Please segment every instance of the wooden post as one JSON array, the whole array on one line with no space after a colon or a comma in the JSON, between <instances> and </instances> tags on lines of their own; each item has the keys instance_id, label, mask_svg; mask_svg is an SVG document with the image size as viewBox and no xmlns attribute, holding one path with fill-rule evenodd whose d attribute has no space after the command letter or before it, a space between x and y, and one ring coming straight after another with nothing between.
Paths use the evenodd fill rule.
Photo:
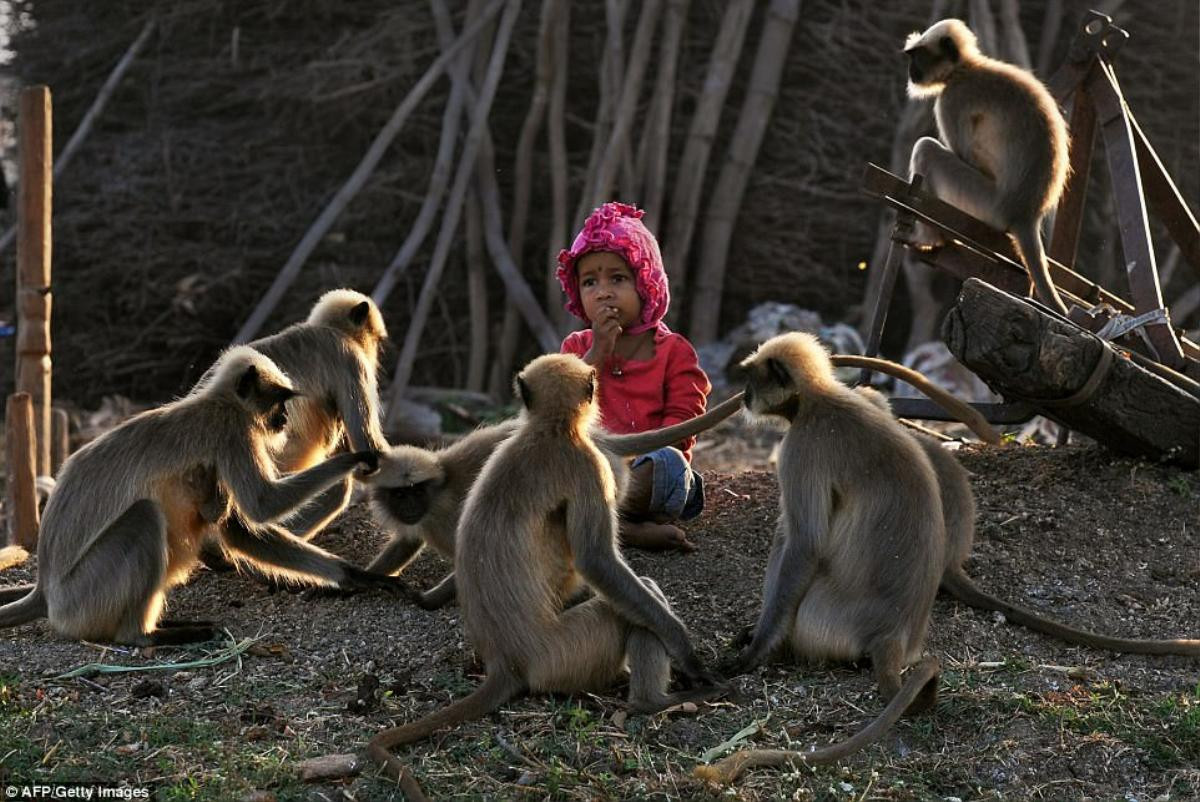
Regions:
<instances>
[{"instance_id":1,"label":"wooden post","mask_svg":"<svg viewBox=\"0 0 1200 802\"><path fill-rule=\"evenodd\" d=\"M33 428L35 439L35 468L39 475L49 475L52 469L50 443L51 425L51 352L50 332L51 294L52 131L50 91L47 86L32 86L21 92L18 118L20 161L17 266L17 289L16 388L19 393L28 393L33 405Z\"/></svg>"},{"instance_id":2,"label":"wooden post","mask_svg":"<svg viewBox=\"0 0 1200 802\"><path fill-rule=\"evenodd\" d=\"M69 423L69 416L66 410L57 406L53 406L51 428L52 434L51 440L52 444L51 452L53 475L56 477L62 465L70 454Z\"/></svg>"},{"instance_id":3,"label":"wooden post","mask_svg":"<svg viewBox=\"0 0 1200 802\"><path fill-rule=\"evenodd\" d=\"M34 451L33 412L32 399L28 393L19 392L9 396L6 406L7 491L10 514L9 543L30 550L36 547L38 527L38 511L35 484L36 477Z\"/></svg>"}]
</instances>

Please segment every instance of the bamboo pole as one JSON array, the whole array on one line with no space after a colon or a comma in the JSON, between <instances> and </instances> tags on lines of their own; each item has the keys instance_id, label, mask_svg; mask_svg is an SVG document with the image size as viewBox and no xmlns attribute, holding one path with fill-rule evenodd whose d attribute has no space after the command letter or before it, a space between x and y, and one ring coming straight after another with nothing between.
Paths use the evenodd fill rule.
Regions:
<instances>
[{"instance_id":1,"label":"bamboo pole","mask_svg":"<svg viewBox=\"0 0 1200 802\"><path fill-rule=\"evenodd\" d=\"M391 387L391 398L400 399L410 380L418 347L450 249L454 240L470 179L474 175L480 142L487 131L487 119L504 66L513 27L521 6L521 0L509 0L498 29L486 80L472 114L476 115L470 127L447 203L442 225L431 261L398 360Z\"/></svg>"},{"instance_id":2,"label":"bamboo pole","mask_svg":"<svg viewBox=\"0 0 1200 802\"><path fill-rule=\"evenodd\" d=\"M117 87L124 77L130 66L149 38L155 26L155 19L149 19L139 35L126 51L102 86L96 98L86 112L67 143L63 148L54 167L53 176L57 180L81 147ZM8 229L0 239L0 251L5 250L12 242L18 229L14 226Z\"/></svg>"},{"instance_id":3,"label":"bamboo pole","mask_svg":"<svg viewBox=\"0 0 1200 802\"><path fill-rule=\"evenodd\" d=\"M753 8L753 0L731 0L726 7L710 57L703 90L692 119L670 199L672 213L668 223L663 256L673 295L681 300L686 286L688 257L710 153L725 101L740 54ZM682 304L673 304L668 316L669 323L678 319Z\"/></svg>"},{"instance_id":4,"label":"bamboo pole","mask_svg":"<svg viewBox=\"0 0 1200 802\"><path fill-rule=\"evenodd\" d=\"M687 15L689 0L668 0L663 36L659 47L656 83L647 117L646 131L641 141L637 160L641 186L640 198L645 210L644 223L649 230L658 232L661 219L671 124L674 102L679 50Z\"/></svg>"},{"instance_id":5,"label":"bamboo pole","mask_svg":"<svg viewBox=\"0 0 1200 802\"><path fill-rule=\"evenodd\" d=\"M51 91L44 86L33 86L23 90L20 97L19 126L20 160L17 265L16 391L30 394L33 406L33 428L35 439L35 466L39 475L49 475L52 469L50 444L51 422L51 340L50 336L51 290L52 137Z\"/></svg>"},{"instance_id":6,"label":"bamboo pole","mask_svg":"<svg viewBox=\"0 0 1200 802\"><path fill-rule=\"evenodd\" d=\"M34 449L33 403L29 393L19 392L8 396L5 421L6 429L7 490L9 511L9 543L30 550L36 548L38 527L38 511L36 493L36 475Z\"/></svg>"},{"instance_id":7,"label":"bamboo pole","mask_svg":"<svg viewBox=\"0 0 1200 802\"><path fill-rule=\"evenodd\" d=\"M408 117L460 50L473 41L503 4L505 0L493 0L483 14L469 26L452 46L444 50L412 88L377 135L363 158L353 172L302 238L268 290L234 338L234 343L244 343L254 338L300 272L303 265L344 209L363 187Z\"/></svg>"},{"instance_id":8,"label":"bamboo pole","mask_svg":"<svg viewBox=\"0 0 1200 802\"><path fill-rule=\"evenodd\" d=\"M716 339L729 246L737 216L747 184L778 95L780 82L799 12L800 0L772 0L766 14L748 87L726 157L710 200L702 233L698 267L692 289L689 335L695 344L706 344Z\"/></svg>"}]
</instances>

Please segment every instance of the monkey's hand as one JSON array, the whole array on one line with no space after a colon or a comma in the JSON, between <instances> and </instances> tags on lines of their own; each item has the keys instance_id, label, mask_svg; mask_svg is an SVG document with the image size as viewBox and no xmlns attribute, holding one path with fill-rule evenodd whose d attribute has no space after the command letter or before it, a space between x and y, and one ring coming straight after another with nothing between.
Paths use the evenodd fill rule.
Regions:
<instances>
[{"instance_id":1,"label":"monkey's hand","mask_svg":"<svg viewBox=\"0 0 1200 802\"><path fill-rule=\"evenodd\" d=\"M747 646L752 642L756 626L755 624L748 624L741 628L737 634L729 641L729 646L734 649L742 649Z\"/></svg>"},{"instance_id":2,"label":"monkey's hand","mask_svg":"<svg viewBox=\"0 0 1200 802\"><path fill-rule=\"evenodd\" d=\"M379 469L379 464L380 452L373 450L354 452L352 456L356 462L356 466L354 470L354 477L361 480L371 476L377 473Z\"/></svg>"},{"instance_id":3,"label":"monkey's hand","mask_svg":"<svg viewBox=\"0 0 1200 802\"><path fill-rule=\"evenodd\" d=\"M351 564L347 564L343 566L345 575L343 579L339 584L339 588L351 590L361 590L382 589L394 595L404 597L410 600L418 593L409 587L407 583L399 577L367 571Z\"/></svg>"},{"instance_id":4,"label":"monkey's hand","mask_svg":"<svg viewBox=\"0 0 1200 802\"><path fill-rule=\"evenodd\" d=\"M720 676L706 667L694 651L689 653L685 659L679 662L675 667L681 684L686 688L709 687L718 688L724 686L724 679Z\"/></svg>"},{"instance_id":5,"label":"monkey's hand","mask_svg":"<svg viewBox=\"0 0 1200 802\"><path fill-rule=\"evenodd\" d=\"M763 658L759 650L752 642L743 648L735 658L722 664L720 670L723 675L728 678L736 677L749 672L762 663Z\"/></svg>"}]
</instances>

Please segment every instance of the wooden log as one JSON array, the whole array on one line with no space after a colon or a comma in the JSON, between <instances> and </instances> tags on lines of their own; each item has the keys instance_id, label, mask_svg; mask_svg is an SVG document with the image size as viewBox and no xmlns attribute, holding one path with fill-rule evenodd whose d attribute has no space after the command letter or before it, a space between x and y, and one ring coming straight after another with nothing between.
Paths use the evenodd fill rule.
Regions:
<instances>
[{"instance_id":1,"label":"wooden log","mask_svg":"<svg viewBox=\"0 0 1200 802\"><path fill-rule=\"evenodd\" d=\"M52 408L51 433L51 454L53 474L56 477L62 465L70 454L69 425L69 415L65 409L56 406Z\"/></svg>"},{"instance_id":2,"label":"wooden log","mask_svg":"<svg viewBox=\"0 0 1200 802\"><path fill-rule=\"evenodd\" d=\"M6 406L6 443L7 491L9 514L9 543L31 551L36 547L38 527L38 511L35 485L36 475L34 448L34 427L32 398L28 393L18 392L9 396Z\"/></svg>"},{"instance_id":3,"label":"wooden log","mask_svg":"<svg viewBox=\"0 0 1200 802\"><path fill-rule=\"evenodd\" d=\"M1200 464L1200 400L1146 370L1092 334L1040 311L1028 302L975 279L968 279L942 327L942 337L953 354L1007 400L1028 402L1046 416L1101 443L1119 453L1172 461L1193 469Z\"/></svg>"},{"instance_id":4,"label":"wooden log","mask_svg":"<svg viewBox=\"0 0 1200 802\"><path fill-rule=\"evenodd\" d=\"M23 90L20 97L19 118L20 164L17 263L17 291L16 390L28 394L32 399L36 470L40 476L51 473L50 431L51 425L51 349L50 327L51 305L52 123L50 90L45 86L33 86Z\"/></svg>"}]
</instances>

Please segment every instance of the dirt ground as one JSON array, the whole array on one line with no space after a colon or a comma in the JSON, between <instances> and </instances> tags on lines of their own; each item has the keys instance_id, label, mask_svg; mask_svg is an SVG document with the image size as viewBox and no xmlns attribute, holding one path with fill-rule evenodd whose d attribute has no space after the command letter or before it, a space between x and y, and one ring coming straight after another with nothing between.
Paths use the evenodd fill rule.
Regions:
<instances>
[{"instance_id":1,"label":"dirt ground","mask_svg":"<svg viewBox=\"0 0 1200 802\"><path fill-rule=\"evenodd\" d=\"M772 664L736 681L742 699L651 717L625 715L619 686L605 695L518 699L483 721L467 724L400 753L432 798L512 799L969 800L1183 800L1200 798L1200 659L1124 656L1070 647L940 596L926 646L943 664L940 701L933 714L905 720L880 743L834 767L752 772L731 789L708 788L690 774L704 753L758 721L747 742L804 749L848 736L882 707L867 668ZM296 774L301 759L360 750L372 733L396 721L409 721L469 691L481 678L460 631L457 608L428 613L381 595L315 600L288 591L272 592L244 577L203 572L171 597L171 617L220 619L234 638L256 638L251 650L215 666L54 678L91 662L142 667L204 657L216 648L162 649L152 656L56 640L43 622L6 631L0 641L0 780L121 780L151 785L160 799L373 800L400 797L371 770L340 780L303 784ZM1200 541L1195 473L1114 457L1094 446L977 448L959 450L979 500L977 546L968 571L987 589L1073 624L1127 636L1178 636L1200 632ZM757 429L734 445L716 443L696 453L706 476L708 509L689 531L700 548L694 555L629 553L634 569L657 579L711 662L726 656L728 639L755 616L777 505L777 484L765 461L774 434ZM319 540L326 547L365 563L385 538L359 504ZM447 568L438 558L424 554L410 572L415 582L428 586ZM0 586L30 581L34 561L0 574ZM728 460L759 467L735 472L720 469Z\"/></svg>"}]
</instances>

